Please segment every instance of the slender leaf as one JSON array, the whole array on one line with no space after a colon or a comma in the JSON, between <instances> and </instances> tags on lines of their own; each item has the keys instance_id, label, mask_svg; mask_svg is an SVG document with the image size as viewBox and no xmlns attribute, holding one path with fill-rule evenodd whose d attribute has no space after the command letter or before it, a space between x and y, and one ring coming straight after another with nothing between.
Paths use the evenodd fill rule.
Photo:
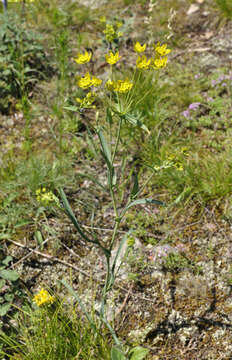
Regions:
<instances>
[{"instance_id":1,"label":"slender leaf","mask_svg":"<svg viewBox=\"0 0 232 360\"><path fill-rule=\"evenodd\" d=\"M163 207L164 203L160 201L147 198L148 199L144 198L142 199L138 199L133 201L127 205L124 209L121 214L121 217L125 215L126 211L130 208L136 205L145 204L151 204L162 205Z\"/></svg>"},{"instance_id":2,"label":"slender leaf","mask_svg":"<svg viewBox=\"0 0 232 360\"><path fill-rule=\"evenodd\" d=\"M106 191L106 189L94 176L94 175L79 173L78 172L78 176L85 177L89 179L94 183L98 185L100 187L105 191Z\"/></svg>"},{"instance_id":3,"label":"slender leaf","mask_svg":"<svg viewBox=\"0 0 232 360\"><path fill-rule=\"evenodd\" d=\"M63 202L64 207L66 211L66 213L72 222L79 233L82 237L84 239L88 242L97 243L96 241L89 239L87 235L83 232L74 214L71 208L64 192L63 189L60 188L59 191L61 198Z\"/></svg>"},{"instance_id":4,"label":"slender leaf","mask_svg":"<svg viewBox=\"0 0 232 360\"><path fill-rule=\"evenodd\" d=\"M41 232L39 231L35 231L34 236L36 240L38 245L39 245L42 250L43 250L43 237Z\"/></svg>"},{"instance_id":5,"label":"slender leaf","mask_svg":"<svg viewBox=\"0 0 232 360\"><path fill-rule=\"evenodd\" d=\"M112 274L114 274L117 261L117 260L124 245L128 238L131 234L134 231L131 229L123 236L122 240L121 240L116 253L115 257L113 261L112 268ZM121 265L120 263L120 265L119 268Z\"/></svg>"},{"instance_id":6,"label":"slender leaf","mask_svg":"<svg viewBox=\"0 0 232 360\"><path fill-rule=\"evenodd\" d=\"M133 182L134 180L133 187L131 192L131 196L132 198L136 196L136 195L139 191L139 188L138 177L136 173L132 175L133 177Z\"/></svg>"},{"instance_id":7,"label":"slender leaf","mask_svg":"<svg viewBox=\"0 0 232 360\"><path fill-rule=\"evenodd\" d=\"M110 109L108 108L107 107L106 120L110 125L111 126L113 122L112 119L112 114Z\"/></svg>"},{"instance_id":8,"label":"slender leaf","mask_svg":"<svg viewBox=\"0 0 232 360\"><path fill-rule=\"evenodd\" d=\"M111 150L110 152L110 150L107 143L105 138L103 134L103 132L100 128L97 133L101 144L102 151L104 155L104 156L107 160L107 164L108 162L112 168Z\"/></svg>"},{"instance_id":9,"label":"slender leaf","mask_svg":"<svg viewBox=\"0 0 232 360\"><path fill-rule=\"evenodd\" d=\"M78 107L74 106L64 106L63 109L70 111L76 112L78 109Z\"/></svg>"}]
</instances>

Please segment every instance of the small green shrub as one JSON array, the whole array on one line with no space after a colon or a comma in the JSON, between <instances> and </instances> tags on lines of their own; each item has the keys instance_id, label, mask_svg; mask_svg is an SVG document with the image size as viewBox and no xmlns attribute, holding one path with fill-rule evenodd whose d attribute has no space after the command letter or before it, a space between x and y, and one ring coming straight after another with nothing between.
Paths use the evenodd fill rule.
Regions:
<instances>
[{"instance_id":1,"label":"small green shrub","mask_svg":"<svg viewBox=\"0 0 232 360\"><path fill-rule=\"evenodd\" d=\"M232 5L231 0L215 0L216 3L219 8L225 17L226 16L228 18L232 18Z\"/></svg>"},{"instance_id":2,"label":"small green shrub","mask_svg":"<svg viewBox=\"0 0 232 360\"><path fill-rule=\"evenodd\" d=\"M44 50L40 42L41 38L37 33L27 28L26 23L16 15L10 12L7 14L0 14L0 112L5 113L9 112L12 105L15 104L16 100L21 98L28 93L28 91L32 90L34 84L40 79L45 77L50 73L52 69L49 63Z\"/></svg>"}]
</instances>

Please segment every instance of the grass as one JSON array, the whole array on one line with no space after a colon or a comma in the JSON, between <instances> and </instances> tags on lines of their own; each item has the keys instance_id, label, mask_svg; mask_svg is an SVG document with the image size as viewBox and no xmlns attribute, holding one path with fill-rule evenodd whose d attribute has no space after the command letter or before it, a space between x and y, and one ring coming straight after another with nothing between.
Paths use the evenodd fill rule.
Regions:
<instances>
[{"instance_id":1,"label":"grass","mask_svg":"<svg viewBox=\"0 0 232 360\"><path fill-rule=\"evenodd\" d=\"M107 340L107 336L103 330L97 334L86 321L81 318L78 310L74 304L69 303L68 310L66 305L57 300L55 304L42 308L37 308L25 307L20 313L16 322L18 324L14 328L14 334L10 337L3 333L0 333L0 338L5 344L2 351L6 356L10 356L10 359L43 359L45 358L50 360L59 358L72 359L77 358L81 355L81 359L98 358L110 359L110 345Z\"/></svg>"},{"instance_id":2,"label":"grass","mask_svg":"<svg viewBox=\"0 0 232 360\"><path fill-rule=\"evenodd\" d=\"M150 349L146 359L174 359L171 351L176 350L176 358L185 358L189 355L188 344L193 341L198 351L192 350L191 358L219 358L230 337L229 328L212 312L213 303L217 303L218 312L230 317L228 290L231 283L230 250L228 239L231 222L231 186L232 180L231 157L231 65L225 51L224 66L213 64L209 69L203 64L204 51L195 54L188 50L196 47L190 36L204 33L199 22L185 14L192 2L187 0L181 5L174 0L169 3L176 12L173 16L158 0L150 12L152 2L120 0L110 1L96 10L70 1L51 1L41 0L28 4L23 15L19 4L13 6L17 12L24 32L32 30L41 35L29 52L30 42L19 50L25 61L20 63L19 88L17 96L7 87L7 81L0 85L3 94L4 110L1 115L0 139L4 147L0 157L0 236L5 255L13 255L9 267L29 253L29 260L25 259L17 270L28 291L33 292L46 280L36 270L52 265L51 278L46 277L47 287L55 289L57 280L67 275L65 270L58 267L57 262L62 259L70 266L77 266L85 273L73 275L73 286L86 305L95 301L94 307L91 311L97 331L84 318L79 305L69 301L60 288L56 290L57 303L37 308L31 301L13 316L11 312L1 320L7 320L7 332L1 334L1 359L114 359L111 352L113 341L111 332L99 321L99 306L105 269L103 255L90 244L84 243L65 217L62 209L39 204L36 198L36 190L44 187L58 196L60 186L64 189L73 210L88 235L93 233L105 246L109 244L114 224L112 203L106 190L107 168L101 155L96 128L117 130L115 118L112 123L106 110L107 98L101 89L95 102L96 108L81 112L64 109L76 105L75 97L83 97L84 92L77 87L75 75L82 76L82 68L72 61L77 52L87 49L93 53L90 71L105 80L110 76L103 54L107 52L107 44L104 39L104 23L99 21L103 11L112 24L122 20L123 35L119 40L122 67L116 65L115 78L120 79L125 77L132 78L136 55L133 50L133 43L138 39L143 43L167 42L173 50L167 67L160 72L158 81L144 72L133 90L133 101L127 115L130 120L123 123L115 163L118 182L115 188L116 211L123 209L130 194L153 174L150 181L142 192L141 196L166 202L164 207L143 204L131 209L121 223L120 238L130 229L134 231L124 249L121 259L123 263L111 297L109 314L110 322L124 346L127 358L134 360L138 359L128 350L137 346ZM216 32L222 14L229 20L223 26L231 26L231 9L228 1L217 0L214 4L204 1L205 12L220 19L212 23ZM184 253L170 253L157 273L147 253L158 246L174 246L184 245ZM47 69L40 68L40 73L34 83L35 72L31 74L25 63L31 65L36 47L46 58ZM17 62L18 52L11 49L0 65L9 67ZM23 255L18 255L17 247L6 239L25 245ZM215 339L217 326L224 331L220 336L221 346ZM207 282L207 276L211 277L203 295L199 293L199 287ZM138 126L132 126L131 122L142 124L150 131L149 135ZM207 315L209 311L216 317L209 327ZM88 273L93 274L96 287L93 291ZM105 136L112 149L115 144L114 139ZM47 264L41 261L43 255L51 256ZM8 291L4 284L0 290L4 297ZM117 106L117 97L112 95L110 101ZM194 289L189 297L183 288ZM181 320L174 322L174 310ZM31 248L39 250L42 255L35 254ZM30 82L29 88L25 83L25 78ZM206 309L202 299L209 305Z\"/></svg>"}]
</instances>

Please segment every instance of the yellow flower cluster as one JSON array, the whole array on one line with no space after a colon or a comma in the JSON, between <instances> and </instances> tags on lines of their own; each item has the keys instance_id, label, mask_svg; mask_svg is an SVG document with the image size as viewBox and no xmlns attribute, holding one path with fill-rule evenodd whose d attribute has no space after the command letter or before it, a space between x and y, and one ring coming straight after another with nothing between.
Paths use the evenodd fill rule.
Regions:
<instances>
[{"instance_id":1,"label":"yellow flower cluster","mask_svg":"<svg viewBox=\"0 0 232 360\"><path fill-rule=\"evenodd\" d=\"M153 45L155 52L160 56L164 56L168 55L171 51L171 49L167 49L167 44L160 45L160 42L159 42L155 45Z\"/></svg>"},{"instance_id":2,"label":"yellow flower cluster","mask_svg":"<svg viewBox=\"0 0 232 360\"><path fill-rule=\"evenodd\" d=\"M109 53L105 55L105 56L107 63L110 63L108 64L113 65L117 63L121 57L120 55L119 57L119 53L118 51L114 54L111 50Z\"/></svg>"},{"instance_id":3,"label":"yellow flower cluster","mask_svg":"<svg viewBox=\"0 0 232 360\"><path fill-rule=\"evenodd\" d=\"M86 89L93 86L96 87L100 86L102 82L102 80L94 76L92 76L92 79L89 73L88 71L84 76L79 78L77 82L78 86L83 89Z\"/></svg>"},{"instance_id":4,"label":"yellow flower cluster","mask_svg":"<svg viewBox=\"0 0 232 360\"><path fill-rule=\"evenodd\" d=\"M134 51L139 54L136 61L136 67L142 70L155 69L159 69L164 68L167 64L167 55L172 51L167 48L167 44L162 45L158 42L159 43L153 45L154 52L154 56L149 59L144 54L140 55L142 53L146 50L147 44L141 44L137 41L134 46ZM134 83L127 78L123 80L118 80L108 79L105 84L106 89L110 91L119 93L123 94L127 93L131 90L134 85ZM91 75L88 71L82 76L77 77L77 84L80 88L84 90L88 89L92 87L99 87L102 83L101 79ZM106 27L104 31L108 42L112 42L118 35L116 30L122 26L122 23L117 23L114 26L106 23L105 17L101 17L101 22L105 23ZM88 108L96 108L93 104L96 98L96 96L94 92L89 91L84 98L75 98L81 109ZM92 56L91 52L86 51L82 53L79 52L74 60L78 64L86 64L91 60ZM110 50L105 56L106 62L111 65L115 65L121 58L119 55L119 51L114 52Z\"/></svg>"},{"instance_id":5,"label":"yellow flower cluster","mask_svg":"<svg viewBox=\"0 0 232 360\"><path fill-rule=\"evenodd\" d=\"M34 302L39 306L46 304L51 304L55 301L55 297L50 295L46 289L42 288L39 293L34 296L33 301Z\"/></svg>"},{"instance_id":6,"label":"yellow flower cluster","mask_svg":"<svg viewBox=\"0 0 232 360\"><path fill-rule=\"evenodd\" d=\"M154 57L150 58L152 59L146 59L148 58L144 55L142 56L138 56L136 63L136 67L140 69L151 69L149 68L156 69L160 69L166 67L168 58L167 57L167 56L171 51L172 50L167 48L167 44L160 45L159 41L156 45L152 45L155 52ZM142 45L138 42L136 42L134 46L134 51L138 53L143 53L146 49L146 44Z\"/></svg>"},{"instance_id":7,"label":"yellow flower cluster","mask_svg":"<svg viewBox=\"0 0 232 360\"><path fill-rule=\"evenodd\" d=\"M146 44L142 45L137 41L134 46L134 51L138 53L141 53L145 51L146 49Z\"/></svg>"},{"instance_id":8,"label":"yellow flower cluster","mask_svg":"<svg viewBox=\"0 0 232 360\"><path fill-rule=\"evenodd\" d=\"M118 80L116 81L108 80L105 85L108 90L117 92L122 93L128 93L126 92L130 91L133 86L133 83L128 79L124 79L126 80Z\"/></svg>"},{"instance_id":9,"label":"yellow flower cluster","mask_svg":"<svg viewBox=\"0 0 232 360\"><path fill-rule=\"evenodd\" d=\"M94 100L95 102L96 97L94 93L92 92L88 92L84 98L83 99L77 98L76 99L76 100L79 104L80 108L95 108L95 105L93 105Z\"/></svg>"},{"instance_id":10,"label":"yellow flower cluster","mask_svg":"<svg viewBox=\"0 0 232 360\"><path fill-rule=\"evenodd\" d=\"M183 171L184 167L183 169L183 165L179 159L173 154L172 154L168 156L168 159L170 163L170 165L174 166L178 171Z\"/></svg>"},{"instance_id":11,"label":"yellow flower cluster","mask_svg":"<svg viewBox=\"0 0 232 360\"><path fill-rule=\"evenodd\" d=\"M43 189L37 189L36 192L36 198L38 202L45 206L47 206L52 203L56 203L59 207L59 200L51 191L47 191L45 187L41 188Z\"/></svg>"},{"instance_id":12,"label":"yellow flower cluster","mask_svg":"<svg viewBox=\"0 0 232 360\"><path fill-rule=\"evenodd\" d=\"M143 56L139 57L141 56L138 56L136 63L137 68L142 69L149 69L151 63L151 59L148 60L144 54Z\"/></svg>"},{"instance_id":13,"label":"yellow flower cluster","mask_svg":"<svg viewBox=\"0 0 232 360\"><path fill-rule=\"evenodd\" d=\"M92 55L91 52L88 52L86 50L84 54L79 53L77 54L77 58L74 58L74 59L77 64L83 64L88 63L91 59Z\"/></svg>"}]
</instances>

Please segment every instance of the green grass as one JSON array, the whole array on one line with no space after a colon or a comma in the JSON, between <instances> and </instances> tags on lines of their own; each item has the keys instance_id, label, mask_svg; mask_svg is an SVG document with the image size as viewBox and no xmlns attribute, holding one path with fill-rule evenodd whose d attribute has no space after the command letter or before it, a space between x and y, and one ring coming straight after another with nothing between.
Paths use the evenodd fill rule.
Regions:
<instances>
[{"instance_id":1,"label":"green grass","mask_svg":"<svg viewBox=\"0 0 232 360\"><path fill-rule=\"evenodd\" d=\"M20 311L14 330L14 335L10 336L0 332L0 338L3 345L0 352L1 356L7 355L10 359L33 360L31 359L41 360L46 358L47 360L64 359L75 359L79 357L84 360L97 358L106 359L110 359L110 344L107 339L107 335L102 328L97 334L92 328L89 323L85 321L79 311L78 307L73 304L61 302L57 300L54 305L37 307L36 305L26 307Z\"/></svg>"}]
</instances>

